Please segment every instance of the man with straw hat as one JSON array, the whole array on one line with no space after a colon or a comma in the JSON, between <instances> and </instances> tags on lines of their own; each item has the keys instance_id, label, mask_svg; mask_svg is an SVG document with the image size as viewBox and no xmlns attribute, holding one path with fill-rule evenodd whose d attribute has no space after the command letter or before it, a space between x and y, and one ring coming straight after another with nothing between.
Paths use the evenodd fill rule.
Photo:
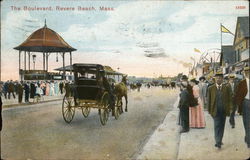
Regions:
<instances>
[{"instance_id":1,"label":"man with straw hat","mask_svg":"<svg viewBox=\"0 0 250 160\"><path fill-rule=\"evenodd\" d=\"M244 68L244 73L245 79L242 80L239 84L237 88L236 94L235 97L235 101L238 107L238 112L242 115L244 127L245 129L245 141L247 145L247 146L250 150L250 100L249 96L250 96L249 90L250 92L249 81L249 66L245 67Z\"/></svg>"},{"instance_id":2,"label":"man with straw hat","mask_svg":"<svg viewBox=\"0 0 250 160\"><path fill-rule=\"evenodd\" d=\"M226 116L229 116L232 105L232 100L231 89L229 85L225 84L223 84L223 76L222 72L217 72L215 75L215 84L211 85L208 89L208 110L209 114L213 117L214 123L214 136L216 144L215 145L219 150L223 144L222 142L224 131L226 119Z\"/></svg>"}]
</instances>

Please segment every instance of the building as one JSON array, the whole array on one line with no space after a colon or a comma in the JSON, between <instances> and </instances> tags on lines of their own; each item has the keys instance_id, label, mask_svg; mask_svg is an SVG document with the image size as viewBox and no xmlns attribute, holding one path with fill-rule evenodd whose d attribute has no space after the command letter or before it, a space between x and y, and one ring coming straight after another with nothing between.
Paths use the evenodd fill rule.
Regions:
<instances>
[{"instance_id":1,"label":"building","mask_svg":"<svg viewBox=\"0 0 250 160\"><path fill-rule=\"evenodd\" d=\"M65 70L63 70L63 74L61 75L57 75L56 73L50 72L49 71L49 56L52 54L59 54L62 56L63 62L63 69L65 66L65 54L69 52L70 58L69 57L70 63L71 66L72 64L72 52L77 50L76 49L70 46L59 34L47 27L46 22L45 20L45 25L41 28L32 33L25 41L16 47L13 49L15 49L19 51L19 72L20 80L52 80L56 78L61 77L60 79L65 79ZM43 67L44 68L40 69L35 68L35 63L37 55L37 54L42 54L42 59ZM23 57L23 68L21 65L21 57ZM33 61L33 70L31 67L31 57Z\"/></svg>"},{"instance_id":2,"label":"building","mask_svg":"<svg viewBox=\"0 0 250 160\"><path fill-rule=\"evenodd\" d=\"M235 63L232 67L232 68L230 69L236 73L241 73L241 70L242 72L244 66L248 65L249 67L249 16L244 16L246 17L238 17L237 20L236 29L235 34L233 48L234 46L235 56Z\"/></svg>"},{"instance_id":3,"label":"building","mask_svg":"<svg viewBox=\"0 0 250 160\"><path fill-rule=\"evenodd\" d=\"M229 73L233 71L229 69L233 68L232 67L236 62L236 56L235 52L234 47L233 45L228 45L226 46L222 46L222 51L220 59L220 62L223 67L223 72L224 74L228 74Z\"/></svg>"}]
</instances>

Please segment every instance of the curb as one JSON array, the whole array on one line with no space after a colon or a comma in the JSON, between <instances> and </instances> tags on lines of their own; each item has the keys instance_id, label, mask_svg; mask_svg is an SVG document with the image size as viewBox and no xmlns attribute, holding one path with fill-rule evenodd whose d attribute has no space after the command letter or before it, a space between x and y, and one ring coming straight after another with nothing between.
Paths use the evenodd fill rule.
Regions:
<instances>
[{"instance_id":1,"label":"curb","mask_svg":"<svg viewBox=\"0 0 250 160\"><path fill-rule=\"evenodd\" d=\"M141 152L136 158L136 160L157 159L168 159L170 160L177 159L179 150L180 137L179 130L179 126L177 126L177 122L178 114L179 112L177 107L179 99L179 96L173 106L173 108L165 117L163 123L159 125L151 136L148 141L144 146Z\"/></svg>"},{"instance_id":2,"label":"curb","mask_svg":"<svg viewBox=\"0 0 250 160\"><path fill-rule=\"evenodd\" d=\"M34 103L36 102L23 103L17 104L13 104L3 105L3 109L7 108L11 108L19 106L21 107L22 106L27 106L37 104L47 103L50 102L62 100L62 99L57 98L59 99L55 99L47 100L38 102Z\"/></svg>"}]
</instances>

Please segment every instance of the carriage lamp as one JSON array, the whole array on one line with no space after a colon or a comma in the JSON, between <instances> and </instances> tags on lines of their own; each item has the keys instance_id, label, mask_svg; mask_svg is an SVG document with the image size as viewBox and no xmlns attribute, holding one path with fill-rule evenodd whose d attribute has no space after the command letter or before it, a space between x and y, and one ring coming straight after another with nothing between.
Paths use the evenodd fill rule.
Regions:
<instances>
[{"instance_id":1,"label":"carriage lamp","mask_svg":"<svg viewBox=\"0 0 250 160\"><path fill-rule=\"evenodd\" d=\"M36 55L32 55L33 63L33 68L35 71L35 67Z\"/></svg>"}]
</instances>

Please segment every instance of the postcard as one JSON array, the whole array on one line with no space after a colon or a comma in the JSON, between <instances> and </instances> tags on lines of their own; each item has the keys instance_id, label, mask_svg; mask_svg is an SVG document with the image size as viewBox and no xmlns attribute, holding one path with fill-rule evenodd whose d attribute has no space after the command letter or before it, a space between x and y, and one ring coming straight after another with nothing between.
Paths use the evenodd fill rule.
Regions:
<instances>
[{"instance_id":1,"label":"postcard","mask_svg":"<svg viewBox=\"0 0 250 160\"><path fill-rule=\"evenodd\" d=\"M250 157L249 58L249 1L244 0L232 1L215 0L211 1L192 1L144 0L140 1L124 0L119 1L107 0L103 1L73 0L1 0L1 44L0 61L1 155L1 159L139 159L213 159L217 160L226 159L246 159Z\"/></svg>"}]
</instances>

